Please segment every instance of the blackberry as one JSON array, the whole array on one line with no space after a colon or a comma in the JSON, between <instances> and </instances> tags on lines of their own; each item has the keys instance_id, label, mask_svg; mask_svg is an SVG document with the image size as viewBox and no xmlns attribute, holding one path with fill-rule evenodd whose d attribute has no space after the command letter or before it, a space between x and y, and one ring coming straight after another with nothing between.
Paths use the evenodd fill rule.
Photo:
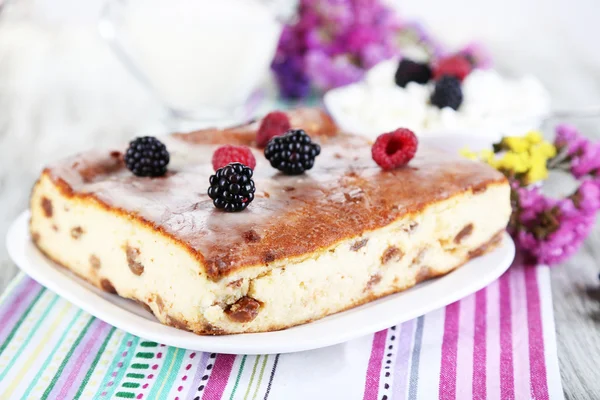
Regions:
<instances>
[{"instance_id":1,"label":"blackberry","mask_svg":"<svg viewBox=\"0 0 600 400\"><path fill-rule=\"evenodd\" d=\"M407 59L402 59L399 64L395 73L395 84L401 87L405 87L410 82L415 82L421 84L427 83L432 77L432 71L428 64L420 63Z\"/></svg>"},{"instance_id":2,"label":"blackberry","mask_svg":"<svg viewBox=\"0 0 600 400\"><path fill-rule=\"evenodd\" d=\"M451 76L443 76L436 82L435 87L430 99L431 103L439 108L449 107L455 110L459 108L463 100L463 95L459 78Z\"/></svg>"},{"instance_id":3,"label":"blackberry","mask_svg":"<svg viewBox=\"0 0 600 400\"><path fill-rule=\"evenodd\" d=\"M295 175L302 174L305 170L309 170L313 167L315 159L320 153L320 147L317 143L312 143L311 139L302 129L292 129L287 131L283 136L277 136L271 139L264 150L265 157L270 161L271 166L279 170L288 175Z\"/></svg>"},{"instance_id":4,"label":"blackberry","mask_svg":"<svg viewBox=\"0 0 600 400\"><path fill-rule=\"evenodd\" d=\"M125 163L127 167L134 175L144 177L156 177L164 175L166 172L170 157L165 145L157 139L153 137L145 136L147 137L139 137L131 141L124 157Z\"/></svg>"},{"instance_id":5,"label":"blackberry","mask_svg":"<svg viewBox=\"0 0 600 400\"><path fill-rule=\"evenodd\" d=\"M219 209L229 212L235 212L244 210L254 199L255 187L254 181L251 179L253 172L249 167L240 163L231 163L217 170L215 174L210 177L210 186L208 189L208 195L213 201L214 206Z\"/></svg>"}]
</instances>

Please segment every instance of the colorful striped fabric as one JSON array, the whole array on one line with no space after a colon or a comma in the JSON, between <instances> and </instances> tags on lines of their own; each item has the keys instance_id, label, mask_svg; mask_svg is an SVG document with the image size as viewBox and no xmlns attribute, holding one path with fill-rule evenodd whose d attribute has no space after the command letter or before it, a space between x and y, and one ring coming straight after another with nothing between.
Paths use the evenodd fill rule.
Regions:
<instances>
[{"instance_id":1,"label":"colorful striped fabric","mask_svg":"<svg viewBox=\"0 0 600 400\"><path fill-rule=\"evenodd\" d=\"M432 313L348 343L318 350L282 355L238 356L191 351L147 341L119 330L87 314L23 275L16 278L0 301L0 399L169 399L173 400L194 399L384 399L560 399L562 395L557 359L548 269L544 267L523 267L516 265L496 282L473 295Z\"/></svg>"}]
</instances>

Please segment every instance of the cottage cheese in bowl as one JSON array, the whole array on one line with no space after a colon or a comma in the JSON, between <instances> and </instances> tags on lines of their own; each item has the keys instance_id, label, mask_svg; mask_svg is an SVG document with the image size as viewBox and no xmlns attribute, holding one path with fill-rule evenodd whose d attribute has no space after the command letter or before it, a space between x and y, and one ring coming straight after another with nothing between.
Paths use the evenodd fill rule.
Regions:
<instances>
[{"instance_id":1,"label":"cottage cheese in bowl","mask_svg":"<svg viewBox=\"0 0 600 400\"><path fill-rule=\"evenodd\" d=\"M487 138L492 143L504 135L521 135L529 130L539 128L542 121L550 112L550 99L548 93L536 77L530 76L514 79L504 77L492 69L475 69L462 81L463 102L457 111L447 107L441 109L430 104L429 100L435 83L420 84L413 82L408 83L405 88L397 86L393 80L398 63L395 59L379 63L369 71L362 82L342 87L329 91L325 96L325 105L338 124L345 130L374 138L380 134L401 127L408 127L421 137L475 133Z\"/></svg>"}]
</instances>

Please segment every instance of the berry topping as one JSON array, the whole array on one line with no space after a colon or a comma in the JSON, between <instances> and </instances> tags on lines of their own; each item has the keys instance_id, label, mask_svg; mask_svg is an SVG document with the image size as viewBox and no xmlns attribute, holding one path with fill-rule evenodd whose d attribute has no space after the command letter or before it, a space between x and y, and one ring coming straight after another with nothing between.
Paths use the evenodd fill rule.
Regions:
<instances>
[{"instance_id":1,"label":"berry topping","mask_svg":"<svg viewBox=\"0 0 600 400\"><path fill-rule=\"evenodd\" d=\"M231 163L237 162L245 165L254 170L256 165L256 161L250 149L245 146L240 146L226 145L220 147L213 153L212 164L215 171Z\"/></svg>"},{"instance_id":2,"label":"berry topping","mask_svg":"<svg viewBox=\"0 0 600 400\"><path fill-rule=\"evenodd\" d=\"M168 164L170 159L169 153L164 144L154 137L145 136L147 137L138 137L131 141L124 157L125 163L128 169L137 176L146 177L157 177L166 174Z\"/></svg>"},{"instance_id":3,"label":"berry topping","mask_svg":"<svg viewBox=\"0 0 600 400\"><path fill-rule=\"evenodd\" d=\"M208 189L208 195L213 201L214 206L219 209L229 212L235 212L244 210L254 199L255 187L254 182L251 178L253 173L249 167L239 163L232 163L219 169L209 178L210 186Z\"/></svg>"},{"instance_id":4,"label":"berry topping","mask_svg":"<svg viewBox=\"0 0 600 400\"><path fill-rule=\"evenodd\" d=\"M264 117L258 130L256 139L258 147L266 147L269 142L273 137L282 135L290 129L291 125L288 116L283 112L279 111L275 111L269 113Z\"/></svg>"},{"instance_id":5,"label":"berry topping","mask_svg":"<svg viewBox=\"0 0 600 400\"><path fill-rule=\"evenodd\" d=\"M427 83L432 78L432 72L430 68L427 64L417 62L407 59L402 59L399 64L395 74L395 84L401 87L405 87L410 82L415 82L421 84Z\"/></svg>"},{"instance_id":6,"label":"berry topping","mask_svg":"<svg viewBox=\"0 0 600 400\"><path fill-rule=\"evenodd\" d=\"M404 128L400 128L393 132L383 134L378 137L372 148L372 158L382 169L389 170L406 165L414 156L417 150L418 144L418 139L412 131Z\"/></svg>"},{"instance_id":7,"label":"berry topping","mask_svg":"<svg viewBox=\"0 0 600 400\"><path fill-rule=\"evenodd\" d=\"M439 108L449 107L457 111L463 100L463 96L460 82L457 78L450 76L443 76L436 82L435 87L430 99L431 103Z\"/></svg>"},{"instance_id":8,"label":"berry topping","mask_svg":"<svg viewBox=\"0 0 600 400\"><path fill-rule=\"evenodd\" d=\"M461 81L470 73L472 69L472 65L466 57L462 55L455 55L440 59L435 65L433 72L433 76L436 80L444 76L452 76L457 78Z\"/></svg>"},{"instance_id":9,"label":"berry topping","mask_svg":"<svg viewBox=\"0 0 600 400\"><path fill-rule=\"evenodd\" d=\"M264 151L265 156L270 162L273 167L288 175L295 175L302 174L305 170L309 170L313 167L315 159L320 153L320 145L311 142L311 138L302 129L292 129L282 136L278 136L271 139Z\"/></svg>"}]
</instances>

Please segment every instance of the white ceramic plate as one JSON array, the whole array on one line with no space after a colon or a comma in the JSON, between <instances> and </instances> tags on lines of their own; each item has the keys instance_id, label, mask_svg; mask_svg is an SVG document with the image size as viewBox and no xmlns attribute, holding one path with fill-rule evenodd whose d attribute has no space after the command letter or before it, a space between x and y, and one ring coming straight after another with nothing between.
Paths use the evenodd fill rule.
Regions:
<instances>
[{"instance_id":1,"label":"white ceramic plate","mask_svg":"<svg viewBox=\"0 0 600 400\"><path fill-rule=\"evenodd\" d=\"M123 330L146 339L170 345L193 350L235 354L265 354L294 352L324 347L340 343L381 330L407 320L412 319L458 300L488 285L508 269L515 255L514 245L510 237L505 233L502 243L496 250L471 261L448 275L422 283L413 288L325 318L317 321L285 330L273 332L222 336L200 336L160 324L153 316L142 307L131 301L103 292L45 258L31 242L28 231L29 213L25 212L12 224L7 237L7 245L10 256L23 271L40 283L94 316Z\"/></svg>"}]
</instances>

